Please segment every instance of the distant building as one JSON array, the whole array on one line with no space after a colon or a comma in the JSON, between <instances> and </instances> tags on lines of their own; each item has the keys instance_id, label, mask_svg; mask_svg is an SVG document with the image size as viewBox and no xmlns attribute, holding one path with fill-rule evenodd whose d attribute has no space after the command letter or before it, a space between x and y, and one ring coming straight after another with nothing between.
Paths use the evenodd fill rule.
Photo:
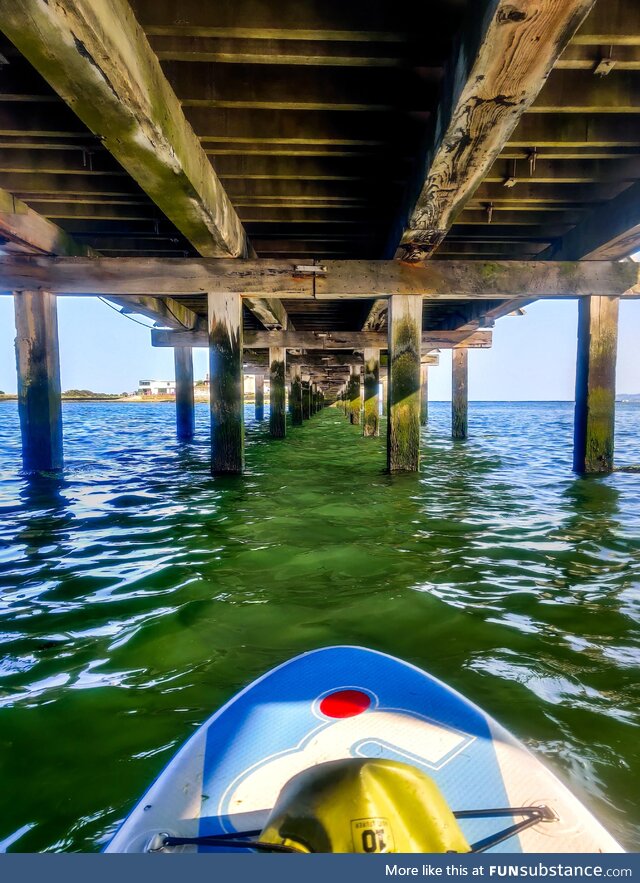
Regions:
<instances>
[{"instance_id":1,"label":"distant building","mask_svg":"<svg viewBox=\"0 0 640 883\"><path fill-rule=\"evenodd\" d=\"M175 381L171 380L139 380L138 394L143 396L164 395L175 395L176 387Z\"/></svg>"}]
</instances>

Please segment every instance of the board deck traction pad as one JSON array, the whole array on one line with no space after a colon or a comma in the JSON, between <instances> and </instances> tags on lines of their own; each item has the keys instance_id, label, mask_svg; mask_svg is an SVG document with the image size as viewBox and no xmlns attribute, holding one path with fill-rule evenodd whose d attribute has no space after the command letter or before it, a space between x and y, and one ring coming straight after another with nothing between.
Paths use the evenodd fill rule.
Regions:
<instances>
[{"instance_id":1,"label":"board deck traction pad","mask_svg":"<svg viewBox=\"0 0 640 883\"><path fill-rule=\"evenodd\" d=\"M106 847L107 852L144 852L152 837L160 832L182 837L207 836L262 828L282 787L293 775L314 764L347 757L385 758L411 764L433 777L453 811L547 804L555 811L559 821L542 823L492 848L489 852L621 852L621 847L553 774L506 731L471 702L424 671L384 653L358 647L338 646L309 651L272 669L239 692L196 731L164 769ZM482 818L459 822L469 842L476 842L504 827L504 820ZM212 847L198 846L198 851L211 851Z\"/></svg>"}]
</instances>

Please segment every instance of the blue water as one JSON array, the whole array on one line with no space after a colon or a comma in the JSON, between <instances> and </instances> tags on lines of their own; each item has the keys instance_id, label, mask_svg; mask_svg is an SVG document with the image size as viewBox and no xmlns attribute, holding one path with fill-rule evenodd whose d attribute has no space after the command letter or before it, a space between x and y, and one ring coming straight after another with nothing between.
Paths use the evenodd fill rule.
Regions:
<instances>
[{"instance_id":1,"label":"blue water","mask_svg":"<svg viewBox=\"0 0 640 883\"><path fill-rule=\"evenodd\" d=\"M207 407L197 406L198 436L192 445L175 442L172 404L65 403L65 476L26 480L19 472L19 432L15 403L1 403L0 419L0 840L14 836L12 850L97 850L171 754L206 716L248 680L301 650L336 643L363 644L400 656L434 673L484 707L548 762L627 847L640 850L640 474L628 471L601 478L578 478L571 473L572 406L566 403L471 403L469 441L451 441L448 403L431 403L420 476L390 477L384 473L384 439L365 439L332 408L279 441L271 440L247 407L247 476L213 480L208 473ZM640 465L640 406L620 405L617 418L617 465Z\"/></svg>"}]
</instances>

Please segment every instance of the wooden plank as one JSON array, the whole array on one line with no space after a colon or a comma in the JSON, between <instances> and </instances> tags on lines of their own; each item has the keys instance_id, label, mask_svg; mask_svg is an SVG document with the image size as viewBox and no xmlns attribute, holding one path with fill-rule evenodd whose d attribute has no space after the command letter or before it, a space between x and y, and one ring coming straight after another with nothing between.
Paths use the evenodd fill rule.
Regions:
<instances>
[{"instance_id":1,"label":"wooden plank","mask_svg":"<svg viewBox=\"0 0 640 883\"><path fill-rule=\"evenodd\" d=\"M293 77L290 66L284 64L264 66L257 77L253 67L210 63L203 65L196 61L166 61L161 67L183 107L232 108L251 110L326 110L383 112L387 111L426 112L432 107L437 95L437 83L440 73L438 68L421 67L420 74L394 69L365 69L354 67L343 69L324 68L320 73L317 68L306 65L298 68Z\"/></svg>"},{"instance_id":2,"label":"wooden plank","mask_svg":"<svg viewBox=\"0 0 640 883\"><path fill-rule=\"evenodd\" d=\"M254 376L255 388L255 419L258 421L264 421L264 374L257 374Z\"/></svg>"},{"instance_id":3,"label":"wooden plank","mask_svg":"<svg viewBox=\"0 0 640 883\"><path fill-rule=\"evenodd\" d=\"M552 148L638 148L640 144L640 127L629 124L628 114L620 113L595 114L585 113L563 114L555 111L551 113L533 113L524 115L518 125L506 142L505 147L531 149L532 145L539 149Z\"/></svg>"},{"instance_id":4,"label":"wooden plank","mask_svg":"<svg viewBox=\"0 0 640 883\"><path fill-rule=\"evenodd\" d=\"M640 45L640 8L634 0L607 0L607 3L598 3L592 12L579 29L573 39L572 43L578 45L614 46L625 45Z\"/></svg>"},{"instance_id":5,"label":"wooden plank","mask_svg":"<svg viewBox=\"0 0 640 883\"><path fill-rule=\"evenodd\" d=\"M151 35L150 44L160 60L190 61L231 64L300 65L343 67L354 67L403 68L423 61L415 44L378 42L315 40L295 39L290 33L287 39L262 39L258 37L198 36L179 34Z\"/></svg>"},{"instance_id":6,"label":"wooden plank","mask_svg":"<svg viewBox=\"0 0 640 883\"><path fill-rule=\"evenodd\" d=\"M242 473L244 466L244 422L242 346L242 306L240 296L236 294L210 294L208 298L209 318L210 405L211 427L211 471L213 475Z\"/></svg>"},{"instance_id":7,"label":"wooden plank","mask_svg":"<svg viewBox=\"0 0 640 883\"><path fill-rule=\"evenodd\" d=\"M270 434L272 438L284 438L286 434L285 381L286 363L286 349L279 347L270 347L269 352L270 378Z\"/></svg>"},{"instance_id":8,"label":"wooden plank","mask_svg":"<svg viewBox=\"0 0 640 883\"><path fill-rule=\"evenodd\" d=\"M592 297L581 300L579 310L574 437L574 470L579 473L607 473L613 470L615 409L615 383L619 300L615 298Z\"/></svg>"},{"instance_id":9,"label":"wooden plank","mask_svg":"<svg viewBox=\"0 0 640 883\"><path fill-rule=\"evenodd\" d=\"M284 332L266 332L244 331L243 344L245 350L262 350L276 345L291 349L303 349L308 351L304 356L289 355L289 361L310 364L317 362L319 353L330 353L336 350L364 349L368 347L384 350L387 346L387 332L310 332L306 331ZM455 330L429 331L422 333L422 352L434 349L450 349L462 343L468 348L490 348L492 344L492 334L490 330L476 331L475 327L464 331ZM152 330L151 334L153 347L165 347L180 346L203 347L209 345L206 332L189 332ZM331 364L330 356L322 356L322 364ZM354 354L349 357L360 363L363 361L361 356ZM335 359L345 358L342 354Z\"/></svg>"},{"instance_id":10,"label":"wooden plank","mask_svg":"<svg viewBox=\"0 0 640 883\"><path fill-rule=\"evenodd\" d=\"M542 258L556 260L618 260L632 254L640 248L640 181L620 194L608 204L591 213L581 222L541 254Z\"/></svg>"},{"instance_id":11,"label":"wooden plank","mask_svg":"<svg viewBox=\"0 0 640 883\"><path fill-rule=\"evenodd\" d=\"M379 393L380 371L380 351L376 348L365 348L364 353L364 392L363 415L363 435L367 437L374 437L379 435Z\"/></svg>"},{"instance_id":12,"label":"wooden plank","mask_svg":"<svg viewBox=\"0 0 640 883\"><path fill-rule=\"evenodd\" d=\"M22 458L25 471L31 472L60 470L63 466L63 447L59 352L56 297L48 292L20 290L14 294L16 330L16 361L18 377L18 406L22 440Z\"/></svg>"},{"instance_id":13,"label":"wooden plank","mask_svg":"<svg viewBox=\"0 0 640 883\"><path fill-rule=\"evenodd\" d=\"M442 241L455 218L472 195L508 140L524 112L530 107L566 45L593 5L594 0L542 0L534 5L508 0L484 3L474 15L471 28L462 34L461 41L446 73L442 100L437 113L433 144L424 167L426 171L401 239L398 256L419 261L431 255Z\"/></svg>"},{"instance_id":14,"label":"wooden plank","mask_svg":"<svg viewBox=\"0 0 640 883\"><path fill-rule=\"evenodd\" d=\"M583 71L556 70L540 92L535 102L529 109L530 113L549 113L564 114L587 113L612 114L616 113L636 114L640 112L640 96L636 78L633 72L618 70L614 67L606 76L592 76L587 84Z\"/></svg>"},{"instance_id":15,"label":"wooden plank","mask_svg":"<svg viewBox=\"0 0 640 883\"><path fill-rule=\"evenodd\" d=\"M186 441L193 438L195 431L194 393L193 378L193 361L191 347L177 347L174 351L176 389L176 417L177 439Z\"/></svg>"},{"instance_id":16,"label":"wooden plank","mask_svg":"<svg viewBox=\"0 0 640 883\"><path fill-rule=\"evenodd\" d=\"M244 256L247 252L247 239L238 217L188 122L145 36L126 0L98 4L85 0L59 0L55 4L24 0L18 4L8 0L0 0L0 14L3 31L89 128L101 139L109 151L201 254L213 256Z\"/></svg>"},{"instance_id":17,"label":"wooden plank","mask_svg":"<svg viewBox=\"0 0 640 883\"><path fill-rule=\"evenodd\" d=\"M434 299L456 300L510 298L514 292L527 291L534 298L571 298L589 294L636 297L640 295L639 267L633 264L605 261L559 262L555 261L428 261L421 265L393 261L328 261L322 264L320 275L307 274L291 261L235 261L200 258L58 258L39 256L2 256L0 260L0 291L43 288L57 294L82 295L123 295L150 294L174 296L208 292L223 294L236 293L244 297L281 297L289 299L368 299L388 296L390 292Z\"/></svg>"},{"instance_id":18,"label":"wooden plank","mask_svg":"<svg viewBox=\"0 0 640 883\"><path fill-rule=\"evenodd\" d=\"M457 439L466 439L468 434L468 352L466 348L460 348L453 351L452 356L452 438Z\"/></svg>"},{"instance_id":19,"label":"wooden plank","mask_svg":"<svg viewBox=\"0 0 640 883\"><path fill-rule=\"evenodd\" d=\"M388 411L387 434L387 464L389 472L417 472L419 468L420 432L420 341L422 318L422 307L420 301L409 296L393 295L389 302L388 343L389 357Z\"/></svg>"}]
</instances>

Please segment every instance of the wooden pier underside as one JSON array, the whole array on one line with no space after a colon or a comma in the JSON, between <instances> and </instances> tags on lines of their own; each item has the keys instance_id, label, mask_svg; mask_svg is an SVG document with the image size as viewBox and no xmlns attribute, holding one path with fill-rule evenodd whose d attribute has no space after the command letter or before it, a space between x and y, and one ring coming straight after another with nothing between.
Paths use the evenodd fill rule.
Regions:
<instances>
[{"instance_id":1,"label":"wooden pier underside","mask_svg":"<svg viewBox=\"0 0 640 883\"><path fill-rule=\"evenodd\" d=\"M117 305L155 320L154 345L185 347L210 345L212 297L240 296L241 314L233 350L258 372L270 349L284 348L283 369L305 390L317 384L331 402L370 348L380 351L383 377L389 345L388 302L394 295L422 298L422 358L442 348L488 346L492 324L540 297L638 296L636 269L616 262L640 249L640 12L637 0L412 0L401 13L389 0L217 0L117 0L105 5L86 0L0 0L0 239L9 258L0 259L0 293L23 290L108 296Z\"/></svg>"}]
</instances>

